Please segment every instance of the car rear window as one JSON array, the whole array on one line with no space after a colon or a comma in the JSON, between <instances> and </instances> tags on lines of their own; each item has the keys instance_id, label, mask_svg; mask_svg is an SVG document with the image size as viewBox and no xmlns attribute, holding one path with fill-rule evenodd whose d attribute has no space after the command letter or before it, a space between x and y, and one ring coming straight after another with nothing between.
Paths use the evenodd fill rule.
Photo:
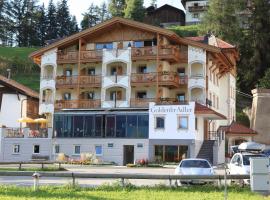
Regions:
<instances>
[{"instance_id":1,"label":"car rear window","mask_svg":"<svg viewBox=\"0 0 270 200\"><path fill-rule=\"evenodd\" d=\"M263 155L243 155L243 165L250 165L250 158L253 158L256 157L254 158L259 157L266 157Z\"/></svg>"},{"instance_id":2,"label":"car rear window","mask_svg":"<svg viewBox=\"0 0 270 200\"><path fill-rule=\"evenodd\" d=\"M187 161L182 161L181 166L179 167L186 168L210 168L210 166L207 161L199 160L185 160Z\"/></svg>"}]
</instances>

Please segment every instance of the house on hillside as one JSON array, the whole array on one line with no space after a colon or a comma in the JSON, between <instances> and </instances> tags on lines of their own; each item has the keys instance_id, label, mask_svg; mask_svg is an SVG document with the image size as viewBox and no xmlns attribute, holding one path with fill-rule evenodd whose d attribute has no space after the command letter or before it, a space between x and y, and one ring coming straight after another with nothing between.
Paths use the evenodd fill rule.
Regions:
<instances>
[{"instance_id":1,"label":"house on hillside","mask_svg":"<svg viewBox=\"0 0 270 200\"><path fill-rule=\"evenodd\" d=\"M40 124L34 124L31 119L35 119L39 118L39 94L27 87L15 81L0 75L0 161L24 161L31 160L34 154L38 156L44 155L49 156L47 149L50 149L50 144L49 144L47 128L40 127ZM18 120L21 118L30 119L20 123Z\"/></svg>"},{"instance_id":2,"label":"house on hillside","mask_svg":"<svg viewBox=\"0 0 270 200\"><path fill-rule=\"evenodd\" d=\"M52 157L56 157L60 153L64 153L70 157L79 159L81 154L86 152L93 153L100 161L114 162L120 165L125 165L141 159L147 159L154 162L178 162L184 158L195 157L205 158L215 164L224 162L225 152L225 137L223 131L218 131L218 127L231 124L235 114L236 61L239 57L235 47L215 37L206 37L204 43L191 38L183 38L171 31L142 23L116 17L33 52L30 56L41 68L40 101L39 112L47 118L53 126Z\"/></svg>"}]
</instances>

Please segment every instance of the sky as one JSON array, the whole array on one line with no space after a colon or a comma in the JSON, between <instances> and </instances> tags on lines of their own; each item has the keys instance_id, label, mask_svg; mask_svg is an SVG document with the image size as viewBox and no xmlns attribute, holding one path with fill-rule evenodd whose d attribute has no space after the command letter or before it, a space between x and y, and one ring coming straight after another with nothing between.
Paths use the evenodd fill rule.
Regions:
<instances>
[{"instance_id":1,"label":"sky","mask_svg":"<svg viewBox=\"0 0 270 200\"><path fill-rule=\"evenodd\" d=\"M82 19L83 18L82 13L86 12L89 7L90 7L91 3L93 3L97 5L101 5L104 1L107 2L110 0L68 0L68 4L70 9L71 14L76 16L77 21L80 25L80 22ZM179 1L179 7L182 7L180 0L157 0L158 7L162 5L163 4L169 3L174 4L178 1ZM39 0L40 4L44 3L46 8L48 6L49 0ZM144 3L146 7L150 5L151 1L152 0L144 0ZM57 2L59 0L54 0L54 2Z\"/></svg>"}]
</instances>

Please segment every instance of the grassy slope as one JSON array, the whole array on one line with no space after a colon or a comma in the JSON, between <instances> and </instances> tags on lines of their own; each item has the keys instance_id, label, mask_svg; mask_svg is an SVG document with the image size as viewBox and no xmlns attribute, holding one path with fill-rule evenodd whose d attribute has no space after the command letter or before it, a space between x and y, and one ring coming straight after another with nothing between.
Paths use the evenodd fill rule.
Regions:
<instances>
[{"instance_id":1,"label":"grassy slope","mask_svg":"<svg viewBox=\"0 0 270 200\"><path fill-rule=\"evenodd\" d=\"M26 60L29 59L28 56L30 53L36 50L36 48L28 48L10 47L0 47L0 57L3 57L9 59L16 57L22 60ZM35 72L34 73L26 74L21 73L13 75L12 76L11 78L28 87L37 91L39 91L40 74Z\"/></svg>"},{"instance_id":2,"label":"grassy slope","mask_svg":"<svg viewBox=\"0 0 270 200\"><path fill-rule=\"evenodd\" d=\"M178 199L199 200L197 199L206 200L216 200L225 198L222 190L215 188L205 187L179 188L173 189L161 187L153 188L127 188L123 189L119 187L102 186L98 188L78 188L74 189L67 187L41 187L38 192L33 192L33 189L28 187L29 188L10 186L0 186L0 200L13 200L18 199L22 200L26 199L29 200L33 200L54 199L52 200L60 199L64 200L71 199L81 200L92 199L114 200L119 199L134 199L146 200L150 199L163 200ZM235 189L231 188L230 187L228 199L233 200L258 200L263 198L258 195L251 192L249 188L239 188Z\"/></svg>"},{"instance_id":3,"label":"grassy slope","mask_svg":"<svg viewBox=\"0 0 270 200\"><path fill-rule=\"evenodd\" d=\"M192 37L199 36L200 34L200 25L191 25L187 26L174 26L167 28L172 31L173 31L179 35L179 36L186 37Z\"/></svg>"}]
</instances>

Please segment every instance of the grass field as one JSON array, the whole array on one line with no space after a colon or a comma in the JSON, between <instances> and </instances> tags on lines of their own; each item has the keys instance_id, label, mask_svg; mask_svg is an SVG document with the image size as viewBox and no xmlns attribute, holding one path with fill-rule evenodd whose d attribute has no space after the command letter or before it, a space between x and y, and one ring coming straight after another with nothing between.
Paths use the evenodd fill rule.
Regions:
<instances>
[{"instance_id":1,"label":"grass field","mask_svg":"<svg viewBox=\"0 0 270 200\"><path fill-rule=\"evenodd\" d=\"M96 188L76 188L74 189L67 186L65 187L50 187L48 186L39 188L39 191L34 192L32 188L9 186L0 186L0 200L13 200L17 199L24 200L43 200L47 199L58 200L66 200L70 199L83 200L91 199L96 200L116 200L120 199L141 200L150 200L148 199L163 200L179 199L186 200L217 200L224 199L224 195L223 190L213 187L205 186L186 188L174 188L172 189L163 187L149 188L140 188L130 187L123 189L118 186L103 186ZM249 188L229 188L229 192L228 197L229 200L249 200L270 199L270 198L260 196L260 195L250 192Z\"/></svg>"},{"instance_id":2,"label":"grass field","mask_svg":"<svg viewBox=\"0 0 270 200\"><path fill-rule=\"evenodd\" d=\"M19 74L21 73L12 76L11 78L24 85L36 91L39 91L40 83L40 74L35 72L36 73L28 74L30 73L24 74Z\"/></svg>"},{"instance_id":3,"label":"grass field","mask_svg":"<svg viewBox=\"0 0 270 200\"><path fill-rule=\"evenodd\" d=\"M18 47L0 47L0 56L3 57L8 58L17 57L21 59L28 59L28 55L37 49L38 48L34 48Z\"/></svg>"}]
</instances>

